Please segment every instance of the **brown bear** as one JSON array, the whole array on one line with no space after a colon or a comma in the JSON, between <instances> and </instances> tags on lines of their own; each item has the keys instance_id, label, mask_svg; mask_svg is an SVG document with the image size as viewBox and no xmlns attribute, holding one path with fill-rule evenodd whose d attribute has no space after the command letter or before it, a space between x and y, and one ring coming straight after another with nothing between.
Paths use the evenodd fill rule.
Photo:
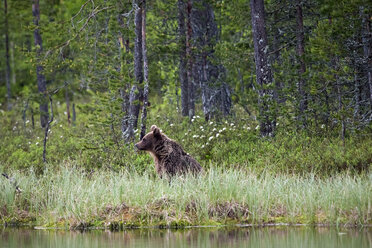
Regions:
<instances>
[{"instance_id":1,"label":"brown bear","mask_svg":"<svg viewBox=\"0 0 372 248\"><path fill-rule=\"evenodd\" d=\"M192 172L193 174L197 174L201 172L202 168L198 162L192 157L185 152L180 145L171 139L168 138L165 134L161 133L159 128L157 126L153 125L150 132L143 137L141 141L134 145L137 149L146 151L150 153L153 158L155 163L155 167L156 171L161 178L164 176L170 177L179 174L183 174L188 172Z\"/></svg>"}]
</instances>

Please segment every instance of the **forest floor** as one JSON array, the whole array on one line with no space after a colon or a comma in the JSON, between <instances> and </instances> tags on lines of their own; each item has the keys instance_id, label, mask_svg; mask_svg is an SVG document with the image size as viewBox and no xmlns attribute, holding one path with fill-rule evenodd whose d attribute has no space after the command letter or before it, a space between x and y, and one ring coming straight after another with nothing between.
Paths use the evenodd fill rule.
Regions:
<instances>
[{"instance_id":1,"label":"forest floor","mask_svg":"<svg viewBox=\"0 0 372 248\"><path fill-rule=\"evenodd\" d=\"M187 226L248 224L261 225L281 223L296 224L317 224L359 226L372 225L372 173L354 176L347 173L339 174L330 178L321 178L311 174L305 176L284 174L258 173L244 169L223 169L211 167L204 174L197 177L190 176L174 177L171 182L159 178L153 173L135 173L124 170L116 171L101 169L89 173L76 167L70 162L66 162L57 168L46 170L42 176L38 175L31 170L22 172L15 170L12 175L23 192L17 193L13 184L3 177L0 180L0 223L7 225L28 225L49 228L77 229L96 228L122 229L128 227L136 228L146 226L180 228Z\"/></svg>"}]
</instances>

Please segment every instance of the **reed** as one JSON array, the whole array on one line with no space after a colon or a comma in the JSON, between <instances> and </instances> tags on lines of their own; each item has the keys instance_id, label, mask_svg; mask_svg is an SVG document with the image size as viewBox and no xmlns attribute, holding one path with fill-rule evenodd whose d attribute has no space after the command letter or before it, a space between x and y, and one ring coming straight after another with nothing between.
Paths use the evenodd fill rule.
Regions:
<instances>
[{"instance_id":1,"label":"reed","mask_svg":"<svg viewBox=\"0 0 372 248\"><path fill-rule=\"evenodd\" d=\"M259 224L283 222L312 224L311 223L359 225L371 225L372 209L372 174L355 176L346 173L336 175L330 178L320 178L310 174L306 176L282 174L275 175L268 172L260 174L242 169L224 169L212 167L199 177L188 176L176 177L169 182L150 173L141 174L124 170L117 172L102 170L87 173L68 162L52 170L46 170L42 176L38 175L31 170L26 172L13 171L12 176L16 178L23 193L16 193L14 186L3 177L0 182L0 214L2 223L25 222L37 225L58 226L69 228L99 226L109 226L113 224L141 226L170 226L241 223Z\"/></svg>"}]
</instances>

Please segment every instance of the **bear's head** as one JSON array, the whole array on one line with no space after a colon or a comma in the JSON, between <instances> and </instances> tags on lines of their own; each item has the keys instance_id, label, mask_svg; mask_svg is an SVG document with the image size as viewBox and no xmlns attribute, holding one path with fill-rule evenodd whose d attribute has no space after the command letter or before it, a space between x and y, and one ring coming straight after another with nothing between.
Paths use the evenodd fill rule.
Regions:
<instances>
[{"instance_id":1,"label":"bear's head","mask_svg":"<svg viewBox=\"0 0 372 248\"><path fill-rule=\"evenodd\" d=\"M150 132L143 137L141 141L135 144L135 146L138 150L151 151L153 150L156 143L162 139L162 136L160 130L156 125L152 125L151 128L151 132Z\"/></svg>"}]
</instances>

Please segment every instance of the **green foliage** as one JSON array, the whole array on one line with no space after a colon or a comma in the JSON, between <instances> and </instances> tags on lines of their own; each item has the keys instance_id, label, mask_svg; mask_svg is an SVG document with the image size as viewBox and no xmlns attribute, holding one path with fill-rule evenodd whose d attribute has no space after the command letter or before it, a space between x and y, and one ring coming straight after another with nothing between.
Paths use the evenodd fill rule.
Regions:
<instances>
[{"instance_id":1,"label":"green foliage","mask_svg":"<svg viewBox=\"0 0 372 248\"><path fill-rule=\"evenodd\" d=\"M249 119L239 107L235 110L241 116L226 120L205 122L198 114L191 121L173 110L173 105L159 105L150 109L149 117L149 128L153 123L160 127L164 133L181 144L185 150L193 156L206 168L213 166L221 168L233 168L238 167L259 172L266 171L277 173L294 173L299 174L312 173L323 176L330 175L343 171L356 172L369 171L372 161L372 146L370 134L365 133L354 134L346 138L344 142L323 127L319 127L317 135L311 135L307 132L294 132L289 123L278 122L278 133L274 138L264 139L259 138L258 122ZM38 129L38 122L33 130L31 124L31 117L28 111L25 122L10 115L4 116L1 120L1 148L0 157L3 167L7 170L14 168L25 170L32 168L39 173L43 172L47 167L52 167L67 160L75 161L76 166L83 168L89 171L101 168L108 168L116 171L123 168L141 173L146 171L154 173L153 162L150 155L136 152L133 145L124 143L121 137L120 128L120 123L109 117L99 106L79 105L77 113L78 119L76 125L69 125L64 111L66 106L56 103L54 107L56 115L47 140L47 164L42 164L42 158L44 130ZM135 140L139 139L138 132Z\"/></svg>"}]
</instances>

